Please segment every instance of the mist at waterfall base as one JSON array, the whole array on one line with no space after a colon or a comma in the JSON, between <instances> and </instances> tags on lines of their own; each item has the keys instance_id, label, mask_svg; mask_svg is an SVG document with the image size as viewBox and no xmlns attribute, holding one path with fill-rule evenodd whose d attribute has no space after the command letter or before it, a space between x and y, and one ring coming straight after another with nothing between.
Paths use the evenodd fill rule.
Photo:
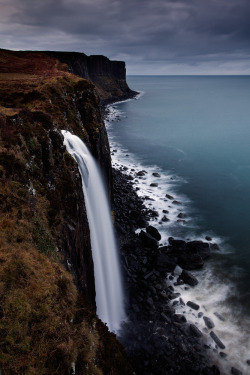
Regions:
<instances>
[{"instance_id":1,"label":"mist at waterfall base","mask_svg":"<svg viewBox=\"0 0 250 375\"><path fill-rule=\"evenodd\" d=\"M123 293L116 245L111 217L111 210L109 206L106 192L103 183L100 172L96 163L90 152L84 143L76 136L67 131L63 131L64 143L68 151L74 158L78 164L79 169L82 179L82 183L85 202L90 231L90 235L94 268L96 299L97 313L100 319L107 324L111 331L118 332L121 323L125 317L123 303Z\"/></svg>"},{"instance_id":2,"label":"mist at waterfall base","mask_svg":"<svg viewBox=\"0 0 250 375\"><path fill-rule=\"evenodd\" d=\"M207 339L207 343L225 375L231 372L231 365L237 367L245 374L250 374L250 366L246 363L250 358L250 248L249 241L250 185L250 76L129 76L128 83L133 90L142 91L136 100L131 100L111 105L109 115L106 121L111 148L113 165L134 177L134 185L139 195L149 197L145 202L147 207L158 211L159 217L153 220L152 224L158 228L162 235L162 244L166 244L169 236L187 240L199 239L206 241L205 236L211 237L213 243L219 244L219 250L214 249L211 259L207 261L203 269L198 271L192 271L199 280L198 286L187 290L182 285L174 288L180 292L184 302L190 300L200 304L200 310L196 312L186 307L177 307L177 312L186 314L187 319L198 325ZM214 331L225 344L226 357L221 357L202 318L198 316L199 311L211 318L215 324ZM174 204L165 195L171 194L179 204ZM147 171L144 177L138 177L137 172L141 170ZM160 174L159 179L153 176L154 171ZM167 220L163 221L164 214Z\"/></svg>"}]
</instances>

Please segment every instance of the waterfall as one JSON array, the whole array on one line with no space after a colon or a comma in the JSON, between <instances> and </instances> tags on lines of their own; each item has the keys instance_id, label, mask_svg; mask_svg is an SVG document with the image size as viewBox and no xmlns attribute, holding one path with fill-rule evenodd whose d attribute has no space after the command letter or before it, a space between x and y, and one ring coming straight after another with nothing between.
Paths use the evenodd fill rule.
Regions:
<instances>
[{"instance_id":1,"label":"waterfall","mask_svg":"<svg viewBox=\"0 0 250 375\"><path fill-rule=\"evenodd\" d=\"M106 323L111 331L118 331L120 327L121 322L125 317L123 305L123 296L121 278L118 260L116 243L111 218L111 212L101 175L96 162L83 142L76 136L67 131L62 131L64 138L64 144L69 152L74 158L78 164L82 179L82 184L90 231L90 235L94 266L97 313L101 320Z\"/></svg>"}]
</instances>

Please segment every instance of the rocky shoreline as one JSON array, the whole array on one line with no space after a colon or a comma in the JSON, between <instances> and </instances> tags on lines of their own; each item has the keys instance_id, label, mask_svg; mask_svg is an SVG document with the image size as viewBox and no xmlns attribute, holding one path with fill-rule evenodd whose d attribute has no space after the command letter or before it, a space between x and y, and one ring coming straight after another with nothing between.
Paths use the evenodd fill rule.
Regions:
<instances>
[{"instance_id":1,"label":"rocky shoreline","mask_svg":"<svg viewBox=\"0 0 250 375\"><path fill-rule=\"evenodd\" d=\"M213 321L199 312L200 306L189 300L186 305L175 289L177 285L184 284L186 288L193 288L199 282L190 271L202 267L206 259L210 256L210 250L217 246L208 241L212 239L207 238L208 242L175 240L174 238L169 238L169 245L159 247L160 233L149 223L152 212L145 207L143 198L139 198L134 188L131 177L124 173L123 166L118 169L113 169L115 226L119 244L122 268L127 299L126 304L127 322L123 325L119 339L123 343L136 374L150 375L173 374L200 374L209 375L222 374L217 366L211 354L215 352L221 357L226 356L224 352L225 346L213 331L214 325ZM215 349L207 343L203 334L197 326L188 322L185 316L185 309L193 309L204 322L211 337L215 344ZM231 373L238 375L243 374L232 366ZM182 307L183 313L176 312L176 307ZM138 233L138 228L147 228ZM223 317L218 314L219 319L223 319Z\"/></svg>"}]
</instances>

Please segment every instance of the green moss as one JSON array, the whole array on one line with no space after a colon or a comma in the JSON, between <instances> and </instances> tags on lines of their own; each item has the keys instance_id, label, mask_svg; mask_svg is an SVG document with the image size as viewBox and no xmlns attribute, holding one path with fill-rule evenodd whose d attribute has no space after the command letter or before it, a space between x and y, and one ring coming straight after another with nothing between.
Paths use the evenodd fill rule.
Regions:
<instances>
[{"instance_id":1,"label":"green moss","mask_svg":"<svg viewBox=\"0 0 250 375\"><path fill-rule=\"evenodd\" d=\"M56 248L53 240L51 234L46 227L45 223L43 221L40 217L36 217L32 220L33 226L33 231L32 233L35 246L37 247L39 251L47 256L51 256L55 254L55 250Z\"/></svg>"}]
</instances>

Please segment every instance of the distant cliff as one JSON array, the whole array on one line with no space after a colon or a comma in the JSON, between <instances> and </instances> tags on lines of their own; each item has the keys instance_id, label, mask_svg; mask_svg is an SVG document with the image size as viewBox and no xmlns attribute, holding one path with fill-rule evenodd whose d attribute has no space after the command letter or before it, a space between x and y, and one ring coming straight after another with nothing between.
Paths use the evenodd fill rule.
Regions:
<instances>
[{"instance_id":1,"label":"distant cliff","mask_svg":"<svg viewBox=\"0 0 250 375\"><path fill-rule=\"evenodd\" d=\"M107 57L100 55L96 55L88 56L83 53L67 52L48 52L48 54L57 58L62 62L67 64L69 68L69 71L81 77L89 80L94 83L95 86L103 104L134 97L137 93L129 88L126 81L126 71L125 62L121 61L110 61Z\"/></svg>"},{"instance_id":2,"label":"distant cliff","mask_svg":"<svg viewBox=\"0 0 250 375\"><path fill-rule=\"evenodd\" d=\"M99 105L99 98L94 84L69 72L69 66L44 52L19 52L0 50L0 369L4 375L34 374L45 373L65 375L70 373L85 374L122 375L133 374L122 347L95 314L95 289L89 229L78 167L63 145L62 129L68 130L82 138L98 161L109 185L111 181L111 166L108 140Z\"/></svg>"}]
</instances>

